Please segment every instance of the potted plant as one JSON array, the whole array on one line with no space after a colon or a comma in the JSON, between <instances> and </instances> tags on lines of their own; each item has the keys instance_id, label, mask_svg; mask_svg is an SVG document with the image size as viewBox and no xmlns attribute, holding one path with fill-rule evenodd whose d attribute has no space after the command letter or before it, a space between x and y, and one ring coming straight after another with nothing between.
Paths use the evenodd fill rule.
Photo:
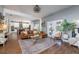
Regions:
<instances>
[{"instance_id":1,"label":"potted plant","mask_svg":"<svg viewBox=\"0 0 79 59\"><path fill-rule=\"evenodd\" d=\"M72 36L75 36L75 32L76 24L73 22L69 22L65 19L62 23L60 29L61 27L61 31L69 35L70 33L70 36L72 31Z\"/></svg>"},{"instance_id":2,"label":"potted plant","mask_svg":"<svg viewBox=\"0 0 79 59\"><path fill-rule=\"evenodd\" d=\"M75 34L76 24L75 23L71 23L71 27L72 33L72 37L75 37L77 35Z\"/></svg>"}]
</instances>

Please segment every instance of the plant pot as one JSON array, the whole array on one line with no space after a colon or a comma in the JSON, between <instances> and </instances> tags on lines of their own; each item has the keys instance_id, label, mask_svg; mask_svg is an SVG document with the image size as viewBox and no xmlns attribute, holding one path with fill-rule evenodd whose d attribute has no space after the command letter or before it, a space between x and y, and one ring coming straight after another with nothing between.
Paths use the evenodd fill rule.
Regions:
<instances>
[{"instance_id":1,"label":"plant pot","mask_svg":"<svg viewBox=\"0 0 79 59\"><path fill-rule=\"evenodd\" d=\"M72 37L75 37L76 35L75 31L72 31Z\"/></svg>"}]
</instances>

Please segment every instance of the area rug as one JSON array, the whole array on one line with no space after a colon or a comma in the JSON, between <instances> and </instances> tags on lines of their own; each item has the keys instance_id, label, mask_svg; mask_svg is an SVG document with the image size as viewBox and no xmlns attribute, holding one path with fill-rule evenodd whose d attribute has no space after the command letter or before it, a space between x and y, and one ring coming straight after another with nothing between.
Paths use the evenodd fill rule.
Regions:
<instances>
[{"instance_id":1,"label":"area rug","mask_svg":"<svg viewBox=\"0 0 79 59\"><path fill-rule=\"evenodd\" d=\"M44 39L38 39L38 40L34 42L32 39L27 39L29 40L25 39L27 40L18 40L20 46L22 51L22 54L36 54L40 53L49 48L53 45L55 44L53 40L53 39L46 38Z\"/></svg>"}]
</instances>

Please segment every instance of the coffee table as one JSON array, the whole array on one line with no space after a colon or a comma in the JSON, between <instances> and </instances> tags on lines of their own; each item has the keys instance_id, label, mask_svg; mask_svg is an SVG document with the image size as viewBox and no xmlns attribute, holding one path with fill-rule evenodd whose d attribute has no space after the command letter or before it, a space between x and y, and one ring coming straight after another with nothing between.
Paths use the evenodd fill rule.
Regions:
<instances>
[{"instance_id":1,"label":"coffee table","mask_svg":"<svg viewBox=\"0 0 79 59\"><path fill-rule=\"evenodd\" d=\"M35 44L36 43L39 38L40 40L39 35L34 35L36 36L31 36L31 37L33 40L33 44Z\"/></svg>"}]
</instances>

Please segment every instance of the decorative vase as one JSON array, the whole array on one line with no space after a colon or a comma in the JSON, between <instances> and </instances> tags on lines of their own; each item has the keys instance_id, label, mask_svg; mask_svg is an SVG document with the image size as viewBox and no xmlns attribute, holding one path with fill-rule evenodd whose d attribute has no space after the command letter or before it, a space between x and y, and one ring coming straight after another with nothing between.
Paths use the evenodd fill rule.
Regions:
<instances>
[{"instance_id":1,"label":"decorative vase","mask_svg":"<svg viewBox=\"0 0 79 59\"><path fill-rule=\"evenodd\" d=\"M76 35L75 31L72 31L72 37L75 37Z\"/></svg>"},{"instance_id":2,"label":"decorative vase","mask_svg":"<svg viewBox=\"0 0 79 59\"><path fill-rule=\"evenodd\" d=\"M77 28L78 30L78 34L79 32L79 28Z\"/></svg>"}]
</instances>

